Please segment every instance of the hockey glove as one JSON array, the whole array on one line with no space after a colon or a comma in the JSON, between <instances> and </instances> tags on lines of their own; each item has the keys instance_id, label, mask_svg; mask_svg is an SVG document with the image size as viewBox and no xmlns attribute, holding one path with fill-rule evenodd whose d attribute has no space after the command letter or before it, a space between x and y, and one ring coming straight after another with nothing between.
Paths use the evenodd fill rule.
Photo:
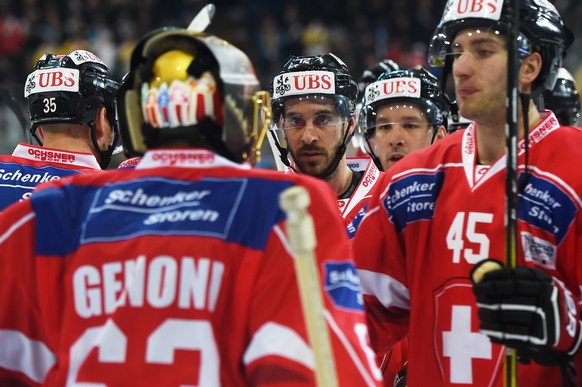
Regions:
<instances>
[{"instance_id":1,"label":"hockey glove","mask_svg":"<svg viewBox=\"0 0 582 387\"><path fill-rule=\"evenodd\" d=\"M515 348L522 359L533 358L536 362L547 365L564 363L574 354L580 345L581 335L576 305L571 294L562 282L539 269L523 266L513 269L507 268L497 261L485 260L478 263L472 270L473 290L476 297L480 322L480 332L488 336L492 342Z\"/></svg>"}]
</instances>

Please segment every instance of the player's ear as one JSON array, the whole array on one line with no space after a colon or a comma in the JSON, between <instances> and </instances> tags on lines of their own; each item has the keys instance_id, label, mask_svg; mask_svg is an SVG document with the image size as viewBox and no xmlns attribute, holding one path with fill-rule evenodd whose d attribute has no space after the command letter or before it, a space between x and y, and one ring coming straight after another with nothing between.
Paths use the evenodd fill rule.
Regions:
<instances>
[{"instance_id":1,"label":"player's ear","mask_svg":"<svg viewBox=\"0 0 582 387\"><path fill-rule=\"evenodd\" d=\"M349 131L348 135L350 136L354 134L356 125L356 117L354 113L350 118L349 120L349 124L348 131Z\"/></svg>"},{"instance_id":2,"label":"player's ear","mask_svg":"<svg viewBox=\"0 0 582 387\"><path fill-rule=\"evenodd\" d=\"M95 128L96 139L97 138L100 145L104 145L106 149L113 141L113 129L112 124L108 120L106 108L102 106L98 110L96 115Z\"/></svg>"},{"instance_id":3,"label":"player's ear","mask_svg":"<svg viewBox=\"0 0 582 387\"><path fill-rule=\"evenodd\" d=\"M535 52L523 59L522 64L519 71L520 91L527 93L531 91L531 87L536 78L538 77L542 67L542 56L537 52Z\"/></svg>"},{"instance_id":4,"label":"player's ear","mask_svg":"<svg viewBox=\"0 0 582 387\"><path fill-rule=\"evenodd\" d=\"M435 141L437 141L446 137L447 133L445 126L441 125L440 125L437 130L437 131L434 142Z\"/></svg>"}]
</instances>

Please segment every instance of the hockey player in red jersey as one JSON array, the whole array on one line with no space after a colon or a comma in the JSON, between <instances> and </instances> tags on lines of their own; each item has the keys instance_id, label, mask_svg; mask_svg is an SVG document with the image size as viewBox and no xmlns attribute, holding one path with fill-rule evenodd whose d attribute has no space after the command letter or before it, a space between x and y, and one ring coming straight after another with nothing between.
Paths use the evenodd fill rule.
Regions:
<instances>
[{"instance_id":1,"label":"hockey player in red jersey","mask_svg":"<svg viewBox=\"0 0 582 387\"><path fill-rule=\"evenodd\" d=\"M33 71L27 78L24 91L31 123L31 133L42 147L22 143L17 146L12 154L0 156L0 212L10 204L29 197L36 184L81 172L91 172L107 167L118 138L114 104L118 83L112 79L107 67L97 56L90 52L82 50L77 50L65 55L44 54L36 64Z\"/></svg>"},{"instance_id":2,"label":"hockey player in red jersey","mask_svg":"<svg viewBox=\"0 0 582 387\"><path fill-rule=\"evenodd\" d=\"M34 385L169 386L315 386L314 357L307 335L284 221L287 217L278 207L278 194L292 186L303 186L309 191L317 245L315 252L323 286L325 316L340 386L379 386L380 379L368 341L358 281L332 191L323 181L299 174L291 175L248 167L255 159L268 123L260 120L269 114L268 92L261 92L252 64L243 52L215 36L168 28L150 33L134 48L129 73L120 87L117 101L123 143L132 153L144 156L135 169L115 170L89 175L79 175L46 185L29 199L8 208L0 219L0 377Z\"/></svg>"},{"instance_id":3,"label":"hockey player in red jersey","mask_svg":"<svg viewBox=\"0 0 582 387\"><path fill-rule=\"evenodd\" d=\"M363 171L349 166L346 160L346 149L354 133L356 125L355 111L358 91L357 84L350 74L344 62L332 53L322 55L308 56L290 56L282 66L280 72L272 81L271 96L273 108L273 121L271 131L282 162L293 171L310 175L325 180L336 194L338 207L343 218L349 237L353 237L358 226L365 212L371 189L379 176L379 172L374 164L369 162Z\"/></svg>"},{"instance_id":4,"label":"hockey player in red jersey","mask_svg":"<svg viewBox=\"0 0 582 387\"><path fill-rule=\"evenodd\" d=\"M580 260L582 241L582 176L570 166L582 163L581 129L561 126L550 111L538 111L531 98L524 97L525 116L520 113L519 128L518 269L501 269L488 273L474 286L470 276L475 265L491 257L503 261L505 254L505 133L508 49L504 36L510 24L509 0L490 1L487 6L479 2L449 0L429 51L434 64L445 64L445 73L451 69L461 115L473 121L467 129L458 131L427 148L409 155L392 167L381 177L374 190L367 214L356 234L354 249L369 318L372 347L378 352L389 350L396 341L409 333L408 386L453 385L491 386L503 384L504 345L519 348L518 382L524 386L561 386L567 383L560 370L577 351L580 343L580 324L576 305L580 297ZM571 36L554 7L547 0L523 0L521 4L519 92L530 97L552 88Z\"/></svg>"},{"instance_id":5,"label":"hockey player in red jersey","mask_svg":"<svg viewBox=\"0 0 582 387\"><path fill-rule=\"evenodd\" d=\"M382 73L365 88L362 106L358 120L358 127L364 144L364 148L379 170L386 171L409 153L425 148L434 142L445 137L447 132L447 121L450 111L450 103L448 97L442 92L437 78L422 67L405 70L395 70ZM408 339L403 339L388 352L378 353L378 361L387 385L391 386L398 373L405 365L408 358Z\"/></svg>"}]
</instances>

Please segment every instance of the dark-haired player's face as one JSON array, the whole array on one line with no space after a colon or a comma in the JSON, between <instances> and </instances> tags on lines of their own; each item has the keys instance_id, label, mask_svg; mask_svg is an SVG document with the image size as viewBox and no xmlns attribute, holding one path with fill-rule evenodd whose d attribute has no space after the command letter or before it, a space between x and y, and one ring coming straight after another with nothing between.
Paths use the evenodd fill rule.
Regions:
<instances>
[{"instance_id":1,"label":"dark-haired player's face","mask_svg":"<svg viewBox=\"0 0 582 387\"><path fill-rule=\"evenodd\" d=\"M507 51L505 42L502 37L490 31L482 31L478 29L467 29L459 32L452 43L453 67L452 71L455 84L455 91L461 115L468 119L476 121L505 119L505 106L507 75Z\"/></svg>"}]
</instances>

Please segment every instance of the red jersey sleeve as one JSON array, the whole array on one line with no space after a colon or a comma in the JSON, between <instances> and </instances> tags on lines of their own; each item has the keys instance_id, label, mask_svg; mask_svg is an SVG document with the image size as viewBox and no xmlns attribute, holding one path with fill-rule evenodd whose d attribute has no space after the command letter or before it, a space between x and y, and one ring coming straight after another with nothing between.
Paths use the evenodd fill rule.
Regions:
<instances>
[{"instance_id":1,"label":"red jersey sleeve","mask_svg":"<svg viewBox=\"0 0 582 387\"><path fill-rule=\"evenodd\" d=\"M315 363L307 335L302 308L293 263L293 255L287 239L284 221L274 228L265 251L265 258L257 279L250 311L249 334L251 338L244 359L248 379L255 385L268 385L278 382L288 385L312 385L316 382L313 371ZM348 240L336 208L333 194L325 188L316 190L309 186L312 205L309 209L313 216L317 242L315 253L323 287L324 311L340 386L377 386L381 381L381 376L375 365L374 355L368 344L368 335L360 298L359 283L348 247Z\"/></svg>"},{"instance_id":2,"label":"red jersey sleeve","mask_svg":"<svg viewBox=\"0 0 582 387\"><path fill-rule=\"evenodd\" d=\"M354 252L359 275L361 280L363 297L366 311L372 346L377 353L382 356L391 349L393 345L406 335L408 322L410 296L407 282L404 255L400 240L395 229L382 205L382 201L386 199L387 185L387 178L384 174L375 187L368 211L357 232L354 242Z\"/></svg>"},{"instance_id":3,"label":"red jersey sleeve","mask_svg":"<svg viewBox=\"0 0 582 387\"><path fill-rule=\"evenodd\" d=\"M41 311L36 295L37 277L34 256L34 216L28 200L10 207L0 215L0 271L2 279L0 283L0 385L20 384L39 385L55 362L55 355L49 344L49 339L43 327Z\"/></svg>"}]
</instances>

